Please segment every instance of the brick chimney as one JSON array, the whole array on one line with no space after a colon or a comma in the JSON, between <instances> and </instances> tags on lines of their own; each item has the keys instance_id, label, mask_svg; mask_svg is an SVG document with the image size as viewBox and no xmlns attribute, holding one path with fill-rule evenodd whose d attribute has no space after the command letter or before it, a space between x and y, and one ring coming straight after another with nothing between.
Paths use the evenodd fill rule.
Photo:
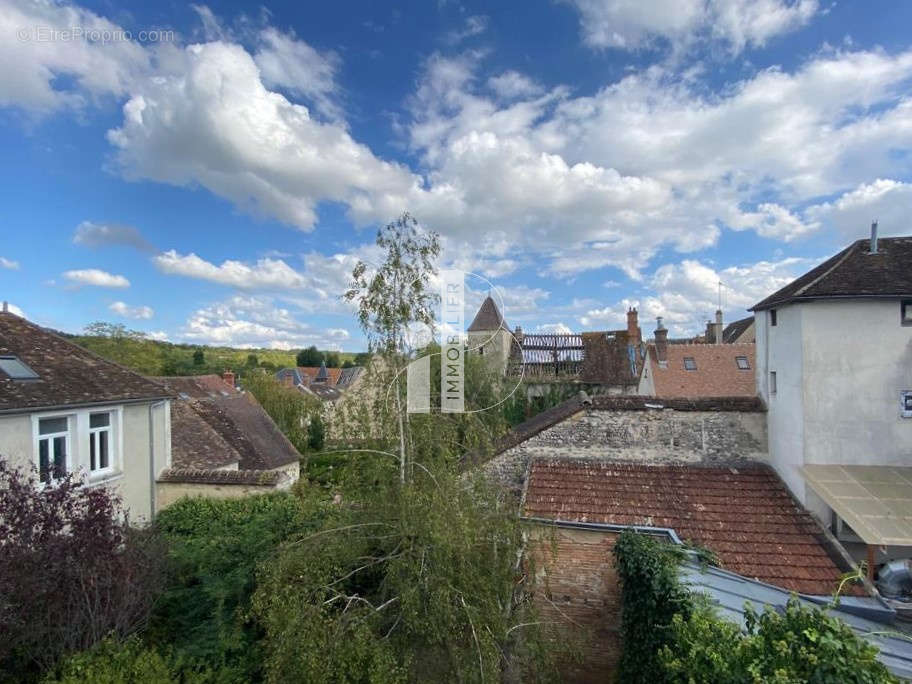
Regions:
<instances>
[{"instance_id":1,"label":"brick chimney","mask_svg":"<svg viewBox=\"0 0 912 684\"><path fill-rule=\"evenodd\" d=\"M634 307L630 307L627 312L627 328L628 344L636 347L640 341L640 331L638 323L638 310Z\"/></svg>"},{"instance_id":2,"label":"brick chimney","mask_svg":"<svg viewBox=\"0 0 912 684\"><path fill-rule=\"evenodd\" d=\"M723 344L723 312L719 308L715 314L715 331L714 340L715 344Z\"/></svg>"},{"instance_id":3,"label":"brick chimney","mask_svg":"<svg viewBox=\"0 0 912 684\"><path fill-rule=\"evenodd\" d=\"M657 317L657 327L654 334L655 338L656 358L661 363L667 363L667 338L668 332L663 324L662 317Z\"/></svg>"},{"instance_id":4,"label":"brick chimney","mask_svg":"<svg viewBox=\"0 0 912 684\"><path fill-rule=\"evenodd\" d=\"M233 388L235 387L235 375L233 371L229 370L225 370L222 375L222 378L224 382Z\"/></svg>"}]
</instances>

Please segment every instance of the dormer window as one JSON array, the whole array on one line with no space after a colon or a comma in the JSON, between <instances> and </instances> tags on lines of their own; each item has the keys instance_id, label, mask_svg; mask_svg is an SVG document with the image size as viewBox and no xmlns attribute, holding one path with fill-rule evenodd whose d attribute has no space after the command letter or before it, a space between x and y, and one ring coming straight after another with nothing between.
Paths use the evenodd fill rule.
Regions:
<instances>
[{"instance_id":1,"label":"dormer window","mask_svg":"<svg viewBox=\"0 0 912 684\"><path fill-rule=\"evenodd\" d=\"M737 368L741 370L750 370L750 364L748 358L745 356L737 356L735 360L736 360Z\"/></svg>"},{"instance_id":2,"label":"dormer window","mask_svg":"<svg viewBox=\"0 0 912 684\"><path fill-rule=\"evenodd\" d=\"M694 357L684 357L683 360L685 370L692 371L697 370L697 366Z\"/></svg>"},{"instance_id":3,"label":"dormer window","mask_svg":"<svg viewBox=\"0 0 912 684\"><path fill-rule=\"evenodd\" d=\"M16 380L20 380L35 379L39 378L38 374L18 358L11 355L0 356L0 370L11 379Z\"/></svg>"},{"instance_id":4,"label":"dormer window","mask_svg":"<svg viewBox=\"0 0 912 684\"><path fill-rule=\"evenodd\" d=\"M912 326L912 300L903 300L901 303L901 324L904 326Z\"/></svg>"}]
</instances>

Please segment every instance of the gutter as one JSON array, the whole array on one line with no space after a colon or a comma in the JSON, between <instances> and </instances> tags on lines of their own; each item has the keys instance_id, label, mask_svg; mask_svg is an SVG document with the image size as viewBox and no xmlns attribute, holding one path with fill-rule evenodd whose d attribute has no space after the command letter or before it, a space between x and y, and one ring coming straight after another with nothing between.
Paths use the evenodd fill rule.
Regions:
<instances>
[{"instance_id":1,"label":"gutter","mask_svg":"<svg viewBox=\"0 0 912 684\"><path fill-rule=\"evenodd\" d=\"M805 302L827 300L868 299L891 300L904 299L912 297L912 294L907 294L897 293L895 294L857 294L833 295L793 296L767 303L762 306L756 305L747 310L753 312L771 309L786 305Z\"/></svg>"},{"instance_id":2,"label":"gutter","mask_svg":"<svg viewBox=\"0 0 912 684\"><path fill-rule=\"evenodd\" d=\"M683 545L682 541L673 528L615 524L556 520L537 517L519 516L519 521L560 528L607 532L618 532L629 531L656 536L667 536L671 542L677 545Z\"/></svg>"},{"instance_id":3,"label":"gutter","mask_svg":"<svg viewBox=\"0 0 912 684\"><path fill-rule=\"evenodd\" d=\"M52 405L44 405L12 408L8 409L0 409L0 416L50 411L96 407L122 405L132 405L153 402L161 402L175 398L170 395L164 395L160 396L128 399L113 399L101 401L77 403L72 403Z\"/></svg>"}]
</instances>

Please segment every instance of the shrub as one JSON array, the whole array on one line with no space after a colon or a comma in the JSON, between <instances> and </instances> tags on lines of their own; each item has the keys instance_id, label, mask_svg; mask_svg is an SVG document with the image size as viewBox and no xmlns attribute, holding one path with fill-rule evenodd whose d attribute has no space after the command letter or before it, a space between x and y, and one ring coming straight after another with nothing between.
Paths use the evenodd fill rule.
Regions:
<instances>
[{"instance_id":1,"label":"shrub","mask_svg":"<svg viewBox=\"0 0 912 684\"><path fill-rule=\"evenodd\" d=\"M304 515L299 501L290 494L278 493L223 500L204 498L183 499L160 513L155 524L169 547L169 584L156 609L150 632L150 640L163 646L173 643L175 653L188 663L220 670L224 681L246 681L257 677L262 664L258 643L262 631L249 614L250 598L255 586L255 573L257 565L271 559L282 540L304 528Z\"/></svg>"},{"instance_id":2,"label":"shrub","mask_svg":"<svg viewBox=\"0 0 912 684\"><path fill-rule=\"evenodd\" d=\"M157 652L143 647L139 639L131 638L122 643L110 638L102 642L93 649L75 654L67 658L58 669L58 674L44 679L43 684L81 684L85 682L96 684L133 684L138 681L147 684L170 684L176 680L176 675L168 661Z\"/></svg>"},{"instance_id":3,"label":"shrub","mask_svg":"<svg viewBox=\"0 0 912 684\"><path fill-rule=\"evenodd\" d=\"M74 474L39 489L36 479L11 468L0 458L0 663L4 677L24 681L52 668L65 653L91 648L108 634L123 637L144 626L163 581L163 556L160 544L151 532L132 529L127 525L117 497L105 487L82 487Z\"/></svg>"}]
</instances>

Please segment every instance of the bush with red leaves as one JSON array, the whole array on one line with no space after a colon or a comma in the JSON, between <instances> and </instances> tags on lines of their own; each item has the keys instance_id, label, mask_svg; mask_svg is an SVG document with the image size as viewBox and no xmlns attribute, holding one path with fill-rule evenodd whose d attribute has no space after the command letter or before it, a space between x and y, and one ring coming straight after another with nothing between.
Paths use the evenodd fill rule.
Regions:
<instances>
[{"instance_id":1,"label":"bush with red leaves","mask_svg":"<svg viewBox=\"0 0 912 684\"><path fill-rule=\"evenodd\" d=\"M164 548L150 531L133 529L126 522L118 497L103 486L86 487L73 475L41 488L33 477L11 467L0 457L0 674L0 680L20 681L33 679L52 668L64 655L91 647L107 636L123 637L143 628L164 581Z\"/></svg>"}]
</instances>

